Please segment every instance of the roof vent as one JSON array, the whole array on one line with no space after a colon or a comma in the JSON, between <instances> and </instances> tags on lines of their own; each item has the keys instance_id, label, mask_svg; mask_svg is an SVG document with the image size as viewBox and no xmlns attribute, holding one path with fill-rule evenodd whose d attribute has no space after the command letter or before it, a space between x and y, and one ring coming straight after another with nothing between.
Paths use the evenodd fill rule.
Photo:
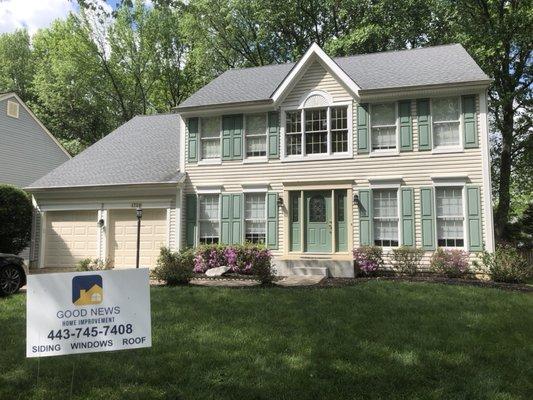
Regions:
<instances>
[{"instance_id":1,"label":"roof vent","mask_svg":"<svg viewBox=\"0 0 533 400\"><path fill-rule=\"evenodd\" d=\"M7 104L7 115L14 118L19 118L19 104L16 102L12 101L8 101Z\"/></svg>"}]
</instances>

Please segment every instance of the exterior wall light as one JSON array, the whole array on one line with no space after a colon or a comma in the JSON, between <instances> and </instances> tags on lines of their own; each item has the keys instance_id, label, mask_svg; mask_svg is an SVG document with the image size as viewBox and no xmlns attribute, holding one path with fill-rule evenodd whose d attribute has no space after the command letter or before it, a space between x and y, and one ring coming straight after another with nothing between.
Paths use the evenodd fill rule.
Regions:
<instances>
[{"instance_id":1,"label":"exterior wall light","mask_svg":"<svg viewBox=\"0 0 533 400\"><path fill-rule=\"evenodd\" d=\"M277 201L277 205L280 209L281 208L284 206L284 201L282 197L278 197Z\"/></svg>"},{"instance_id":2,"label":"exterior wall light","mask_svg":"<svg viewBox=\"0 0 533 400\"><path fill-rule=\"evenodd\" d=\"M361 203L358 195L356 193L353 197L353 203L357 205L359 207L361 207Z\"/></svg>"}]
</instances>

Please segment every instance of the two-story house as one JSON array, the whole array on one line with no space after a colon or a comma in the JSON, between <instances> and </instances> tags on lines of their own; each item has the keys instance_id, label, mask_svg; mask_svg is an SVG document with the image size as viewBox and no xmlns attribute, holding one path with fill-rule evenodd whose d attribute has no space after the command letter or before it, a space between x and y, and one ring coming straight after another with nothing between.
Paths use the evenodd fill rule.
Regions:
<instances>
[{"instance_id":1,"label":"two-story house","mask_svg":"<svg viewBox=\"0 0 533 400\"><path fill-rule=\"evenodd\" d=\"M54 221L58 213L73 214L60 205L68 201L78 211L81 199L93 202L85 205L92 223L100 222L94 234L96 253L102 258L113 256L117 265L117 248L129 248L132 257L131 239L118 238L116 218L125 213L132 223L136 203L167 212L159 217L166 225L164 243L176 248L208 243L264 242L273 252L278 273L328 273L334 276L353 276L352 249L356 246L374 244L388 249L402 245L417 246L426 250L426 261L437 246L463 249L472 253L494 247L490 192L487 114L487 90L490 80L460 44L337 58L330 58L318 45L313 45L297 63L231 70L215 79L178 106L174 116L139 117L133 120L151 119L150 130L157 121L172 120L171 135L157 139L160 151L167 152L169 147L178 147L168 161L178 179L174 181L142 182L142 173L126 194L119 181L107 186L105 192L96 193L94 187L98 180L86 180L89 170L77 174L66 185L58 171L32 185L44 219L47 212ZM53 248L46 250L40 266L54 266ZM113 148L112 138L106 138L94 146ZM147 239L147 252L156 250L156 240ZM41 232L41 239L58 231L52 227ZM75 157L71 162L60 168L72 169L78 163ZM84 194L69 192L73 186L83 187ZM130 155L116 151L115 158L122 160ZM158 153L148 154L143 155L158 160ZM116 198L117 208L108 197Z\"/></svg>"}]
</instances>

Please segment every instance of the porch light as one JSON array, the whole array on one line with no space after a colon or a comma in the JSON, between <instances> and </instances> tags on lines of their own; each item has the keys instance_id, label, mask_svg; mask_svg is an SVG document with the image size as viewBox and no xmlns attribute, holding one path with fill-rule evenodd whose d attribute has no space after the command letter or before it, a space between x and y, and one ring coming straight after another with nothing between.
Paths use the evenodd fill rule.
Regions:
<instances>
[{"instance_id":1,"label":"porch light","mask_svg":"<svg viewBox=\"0 0 533 400\"><path fill-rule=\"evenodd\" d=\"M277 201L277 205L279 208L283 207L284 203L284 201L282 197L278 197Z\"/></svg>"},{"instance_id":2,"label":"porch light","mask_svg":"<svg viewBox=\"0 0 533 400\"><path fill-rule=\"evenodd\" d=\"M143 211L141 207L137 207L136 212L137 218L140 219L142 218L142 213Z\"/></svg>"},{"instance_id":3,"label":"porch light","mask_svg":"<svg viewBox=\"0 0 533 400\"><path fill-rule=\"evenodd\" d=\"M105 222L103 218L101 220L100 218L97 224L98 224L98 227L102 228L104 226Z\"/></svg>"},{"instance_id":4,"label":"porch light","mask_svg":"<svg viewBox=\"0 0 533 400\"><path fill-rule=\"evenodd\" d=\"M353 201L353 203L357 205L359 207L361 206L360 199L359 201L359 196L356 194L354 194Z\"/></svg>"}]
</instances>

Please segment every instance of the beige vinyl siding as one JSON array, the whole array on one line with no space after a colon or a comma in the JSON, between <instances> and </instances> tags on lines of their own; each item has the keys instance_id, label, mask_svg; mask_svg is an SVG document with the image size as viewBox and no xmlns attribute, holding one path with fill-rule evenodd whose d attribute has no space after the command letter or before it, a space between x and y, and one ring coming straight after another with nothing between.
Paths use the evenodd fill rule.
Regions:
<instances>
[{"instance_id":1,"label":"beige vinyl siding","mask_svg":"<svg viewBox=\"0 0 533 400\"><path fill-rule=\"evenodd\" d=\"M356 154L357 145L356 124L356 102L353 107L353 142L354 158L338 160L330 159L295 162L283 162L279 160L269 160L268 163L245 164L241 161L225 161L220 165L199 165L195 163L186 163L186 169L189 179L185 187L185 193L195 193L195 186L221 185L224 192L242 192L242 184L259 183L269 183L269 189L283 194L284 183L290 182L313 181L317 183L330 183L334 186L333 180L352 180L354 193L359 189L369 187L368 177L375 178L399 175L403 177L403 185L415 188L415 224L417 245L421 246L420 205L419 187L433 185L430 175L461 173L467 174L469 178L468 184L480 185L481 192L481 206L484 211L482 163L481 148L467 149L459 153L434 154L430 151L418 152L418 135L416 101L412 100L411 107L413 122L413 151L403 152L396 156L372 157L367 154ZM334 101L345 101L352 98L339 83L317 63L309 67L308 71L295 86L281 106L286 107L297 106L304 94L314 90L324 90L333 96ZM273 253L278 256L284 253L284 237L286 219L280 209L279 214L279 250ZM358 211L349 200L349 207L352 207L353 223L352 229L354 247L359 244ZM477 96L478 136L480 133L479 96ZM483 228L483 237L486 241L486 233Z\"/></svg>"}]
</instances>

